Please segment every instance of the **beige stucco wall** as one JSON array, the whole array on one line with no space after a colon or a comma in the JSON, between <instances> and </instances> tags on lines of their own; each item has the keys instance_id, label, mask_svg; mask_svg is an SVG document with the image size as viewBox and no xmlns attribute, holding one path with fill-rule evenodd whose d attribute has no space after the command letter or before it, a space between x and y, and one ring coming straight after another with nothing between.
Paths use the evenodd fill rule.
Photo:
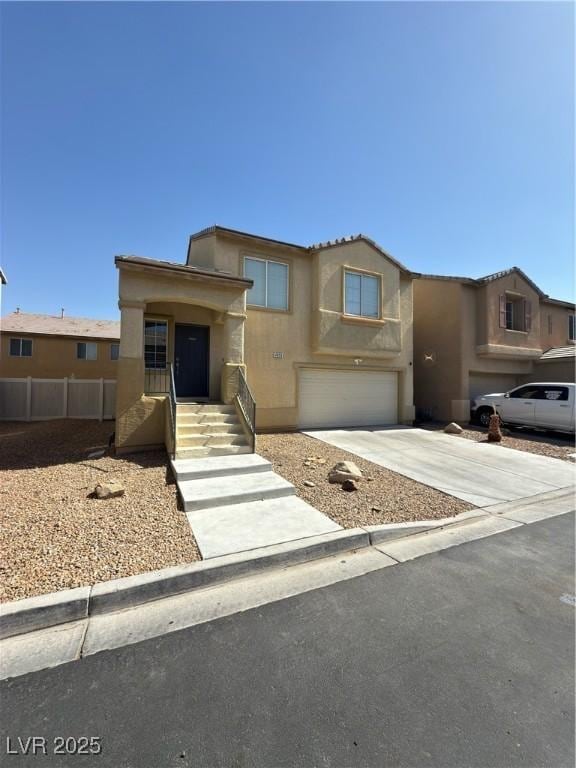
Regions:
<instances>
[{"instance_id":1,"label":"beige stucco wall","mask_svg":"<svg viewBox=\"0 0 576 768\"><path fill-rule=\"evenodd\" d=\"M547 334L547 314L551 306L540 302L539 296L520 275L511 274L480 287L457 281L423 278L414 281L415 400L418 411L424 411L436 419L465 421L469 420L470 377L476 374L517 376L518 382L534 380L534 376L543 374L535 370L538 357L549 346L566 346L569 310L562 308L555 314L554 326L566 327L566 337L554 335L552 344L542 342L543 333ZM508 291L522 295L532 303L532 324L530 332L510 331L499 326L499 296ZM434 362L425 362L424 355L434 353Z\"/></svg>"},{"instance_id":2,"label":"beige stucco wall","mask_svg":"<svg viewBox=\"0 0 576 768\"><path fill-rule=\"evenodd\" d=\"M118 340L99 340L77 337L63 337L4 332L0 336L0 377L7 378L33 377L38 378L58 378L73 377L81 379L116 379L118 362L110 359L110 345ZM9 354L10 338L26 338L32 340L32 357L13 357ZM98 348L96 360L82 360L77 358L77 342L95 342Z\"/></svg>"},{"instance_id":3,"label":"beige stucco wall","mask_svg":"<svg viewBox=\"0 0 576 768\"><path fill-rule=\"evenodd\" d=\"M213 266L241 276L244 256L276 259L289 264L289 310L283 312L248 306L245 330L245 359L248 382L257 403L257 429L295 429L298 424L298 371L305 366L350 369L393 370L399 372L399 418L408 423L413 419L412 332L412 279L400 279L399 268L364 242L353 241L312 253L298 249L267 244L253 244L222 237L214 237ZM378 323L343 320L343 265L376 273L382 275L383 321ZM196 248L193 242L189 257L191 265L196 263ZM363 360L359 367L354 365L354 358Z\"/></svg>"},{"instance_id":4,"label":"beige stucco wall","mask_svg":"<svg viewBox=\"0 0 576 768\"><path fill-rule=\"evenodd\" d=\"M575 313L574 309L562 307L544 302L541 303L541 346L545 350L555 347L562 347L574 344L569 338L569 316ZM549 333L549 328L548 317L550 317L552 322L552 333Z\"/></svg>"}]
</instances>

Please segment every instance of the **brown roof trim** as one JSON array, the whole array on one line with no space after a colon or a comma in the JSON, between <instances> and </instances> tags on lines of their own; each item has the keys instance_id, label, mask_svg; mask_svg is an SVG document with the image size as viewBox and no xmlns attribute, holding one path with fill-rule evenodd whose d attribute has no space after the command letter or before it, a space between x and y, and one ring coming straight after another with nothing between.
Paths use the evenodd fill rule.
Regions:
<instances>
[{"instance_id":1,"label":"brown roof trim","mask_svg":"<svg viewBox=\"0 0 576 768\"><path fill-rule=\"evenodd\" d=\"M213 225L189 236L189 243L207 236L214 235L220 235L232 237L259 241L260 242L297 250L301 252L306 252L308 248L304 246L246 232L216 225Z\"/></svg>"},{"instance_id":2,"label":"brown roof trim","mask_svg":"<svg viewBox=\"0 0 576 768\"><path fill-rule=\"evenodd\" d=\"M7 284L7 280L4 272L0 266L0 284L5 285Z\"/></svg>"},{"instance_id":3,"label":"brown roof trim","mask_svg":"<svg viewBox=\"0 0 576 768\"><path fill-rule=\"evenodd\" d=\"M313 253L318 251L356 241L364 241L398 267L403 272L413 277L419 274L412 272L371 238L361 234L306 246L296 244L229 228L213 225L190 236L187 257L189 258L191 243L196 240L213 235L220 235L250 240L269 245L273 245L296 250L302 253Z\"/></svg>"},{"instance_id":4,"label":"brown roof trim","mask_svg":"<svg viewBox=\"0 0 576 768\"><path fill-rule=\"evenodd\" d=\"M200 269L192 266L134 256L115 256L115 264L118 268L131 267L153 271L169 272L183 275L192 278L197 277L218 282L224 282L231 286L241 287L245 289L253 286L253 280L214 270Z\"/></svg>"},{"instance_id":5,"label":"brown roof trim","mask_svg":"<svg viewBox=\"0 0 576 768\"><path fill-rule=\"evenodd\" d=\"M96 342L113 343L119 343L120 339L120 333L116 336L103 336L93 335L89 333L80 333L76 334L70 333L55 333L47 331L31 331L23 329L8 329L0 328L0 335L20 338L21 337L38 337L53 338L71 340L88 340Z\"/></svg>"},{"instance_id":6,"label":"brown roof trim","mask_svg":"<svg viewBox=\"0 0 576 768\"><path fill-rule=\"evenodd\" d=\"M485 276L480 278L475 278L456 276L451 276L428 274L421 274L416 276L422 279L453 281L476 286L477 287L501 278L513 273L517 273L536 291L543 302L574 308L575 304L552 298L546 294L527 276L525 272L518 267L512 267L512 268Z\"/></svg>"},{"instance_id":7,"label":"brown roof trim","mask_svg":"<svg viewBox=\"0 0 576 768\"><path fill-rule=\"evenodd\" d=\"M571 309L576 311L576 303L557 299L555 299L547 296L542 299L544 303L546 303L564 307Z\"/></svg>"}]
</instances>

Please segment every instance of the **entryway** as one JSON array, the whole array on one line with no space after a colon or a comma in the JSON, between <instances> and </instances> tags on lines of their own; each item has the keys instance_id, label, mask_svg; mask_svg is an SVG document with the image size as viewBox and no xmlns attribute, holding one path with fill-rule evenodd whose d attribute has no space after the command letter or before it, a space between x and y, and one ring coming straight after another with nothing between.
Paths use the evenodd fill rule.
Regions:
<instances>
[{"instance_id":1,"label":"entryway","mask_svg":"<svg viewBox=\"0 0 576 768\"><path fill-rule=\"evenodd\" d=\"M209 360L210 328L206 326L187 324L175 324L174 360L174 374L176 393L177 398L209 398Z\"/></svg>"}]
</instances>

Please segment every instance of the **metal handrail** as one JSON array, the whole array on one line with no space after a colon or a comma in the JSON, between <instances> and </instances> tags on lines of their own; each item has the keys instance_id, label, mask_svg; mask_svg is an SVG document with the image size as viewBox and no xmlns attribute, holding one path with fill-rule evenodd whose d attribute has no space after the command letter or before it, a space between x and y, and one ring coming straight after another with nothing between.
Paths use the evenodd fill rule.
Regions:
<instances>
[{"instance_id":1,"label":"metal handrail","mask_svg":"<svg viewBox=\"0 0 576 768\"><path fill-rule=\"evenodd\" d=\"M174 457L176 456L176 402L177 404L176 396L176 392L173 363L169 362L168 364L169 370L169 393L171 426L173 451Z\"/></svg>"},{"instance_id":2,"label":"metal handrail","mask_svg":"<svg viewBox=\"0 0 576 768\"><path fill-rule=\"evenodd\" d=\"M249 388L242 369L238 367L238 390L236 394L236 399L243 414L251 435L251 446L252 452L255 452L255 433L256 411L256 404L253 396Z\"/></svg>"}]
</instances>

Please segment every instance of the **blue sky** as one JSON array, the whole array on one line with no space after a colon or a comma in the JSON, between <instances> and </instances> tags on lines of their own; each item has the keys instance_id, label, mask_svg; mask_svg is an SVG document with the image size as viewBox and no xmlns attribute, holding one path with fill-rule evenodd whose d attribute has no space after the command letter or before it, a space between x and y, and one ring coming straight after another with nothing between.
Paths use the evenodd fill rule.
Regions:
<instances>
[{"instance_id":1,"label":"blue sky","mask_svg":"<svg viewBox=\"0 0 576 768\"><path fill-rule=\"evenodd\" d=\"M404 2L399 3L3 3L2 8L2 264L8 277L1 311L21 310L109 318L117 316L117 277L112 257L123 252L183 262L189 234L214 223L304 244L361 232L370 235L414 271L478 276L518 264L546 293L570 300L574 295L574 80L573 5L568 3Z\"/></svg>"}]
</instances>

